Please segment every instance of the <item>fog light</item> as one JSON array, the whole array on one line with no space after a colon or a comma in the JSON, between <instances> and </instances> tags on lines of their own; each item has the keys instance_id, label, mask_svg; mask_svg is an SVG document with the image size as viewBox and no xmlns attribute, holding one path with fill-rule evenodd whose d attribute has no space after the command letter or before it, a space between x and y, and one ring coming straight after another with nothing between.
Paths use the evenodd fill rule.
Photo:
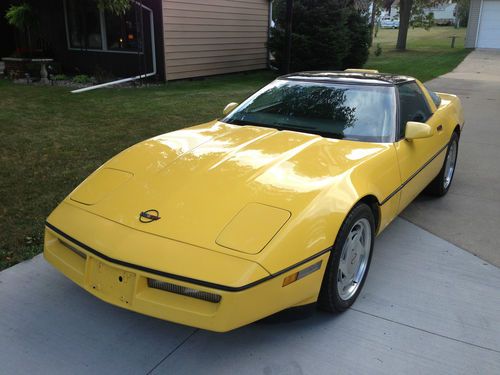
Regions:
<instances>
[{"instance_id":1,"label":"fog light","mask_svg":"<svg viewBox=\"0 0 500 375\"><path fill-rule=\"evenodd\" d=\"M285 277L283 281L283 287L288 285L320 269L321 267L322 261L320 261L299 271L291 274Z\"/></svg>"},{"instance_id":2,"label":"fog light","mask_svg":"<svg viewBox=\"0 0 500 375\"><path fill-rule=\"evenodd\" d=\"M202 300L213 303L219 303L222 297L219 295L195 289L181 286L162 281L157 280L148 278L148 286L151 288L162 290L173 293L190 297Z\"/></svg>"}]
</instances>

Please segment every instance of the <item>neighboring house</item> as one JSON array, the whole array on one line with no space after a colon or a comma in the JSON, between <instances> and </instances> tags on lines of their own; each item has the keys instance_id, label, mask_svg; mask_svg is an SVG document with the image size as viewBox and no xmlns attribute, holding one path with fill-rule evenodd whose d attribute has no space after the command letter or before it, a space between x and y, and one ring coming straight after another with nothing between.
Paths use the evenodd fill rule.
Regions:
<instances>
[{"instance_id":1,"label":"neighboring house","mask_svg":"<svg viewBox=\"0 0 500 375\"><path fill-rule=\"evenodd\" d=\"M125 77L156 72L161 80L171 80L267 68L267 44L269 25L270 0L212 0L208 2L203 0L136 0L128 14L119 17L98 9L95 0L44 0L44 13L41 17L43 23L51 26L45 33L55 59L62 64L64 69L93 74L97 71L111 73L116 76Z\"/></svg>"},{"instance_id":2,"label":"neighboring house","mask_svg":"<svg viewBox=\"0 0 500 375\"><path fill-rule=\"evenodd\" d=\"M434 7L424 9L424 14L431 14L432 12L435 24L440 25L450 25L455 24L456 20L455 10L457 4L450 1L447 3L441 4Z\"/></svg>"},{"instance_id":3,"label":"neighboring house","mask_svg":"<svg viewBox=\"0 0 500 375\"><path fill-rule=\"evenodd\" d=\"M395 0L391 5L390 8L384 9L383 7L381 10L379 20L385 19L391 19L391 20L395 19L399 20L399 0Z\"/></svg>"},{"instance_id":4,"label":"neighboring house","mask_svg":"<svg viewBox=\"0 0 500 375\"><path fill-rule=\"evenodd\" d=\"M470 7L467 32L465 46L469 48L491 48L500 49L500 0L471 0Z\"/></svg>"},{"instance_id":5,"label":"neighboring house","mask_svg":"<svg viewBox=\"0 0 500 375\"><path fill-rule=\"evenodd\" d=\"M423 13L426 14L433 13L434 20L435 24L440 25L450 25L455 23L455 12L456 4L452 0L448 0L448 2L428 8L423 8ZM390 9L385 9L381 11L380 19L387 19L387 18L399 20L399 0L395 0L391 5Z\"/></svg>"}]
</instances>

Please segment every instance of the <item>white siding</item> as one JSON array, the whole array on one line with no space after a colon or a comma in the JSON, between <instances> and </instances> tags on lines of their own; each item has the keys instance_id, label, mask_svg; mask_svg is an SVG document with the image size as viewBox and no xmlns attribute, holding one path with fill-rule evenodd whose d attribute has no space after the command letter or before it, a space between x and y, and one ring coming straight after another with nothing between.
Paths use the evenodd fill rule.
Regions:
<instances>
[{"instance_id":1,"label":"white siding","mask_svg":"<svg viewBox=\"0 0 500 375\"><path fill-rule=\"evenodd\" d=\"M478 35L476 45L479 48L500 48L500 1L484 0L483 2L480 19Z\"/></svg>"}]
</instances>

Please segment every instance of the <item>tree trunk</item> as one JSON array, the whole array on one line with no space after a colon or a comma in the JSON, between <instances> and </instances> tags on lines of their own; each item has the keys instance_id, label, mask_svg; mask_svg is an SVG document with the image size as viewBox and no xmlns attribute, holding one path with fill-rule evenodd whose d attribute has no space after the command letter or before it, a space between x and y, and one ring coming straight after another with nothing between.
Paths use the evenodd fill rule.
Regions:
<instances>
[{"instance_id":1,"label":"tree trunk","mask_svg":"<svg viewBox=\"0 0 500 375\"><path fill-rule=\"evenodd\" d=\"M286 22L285 37L286 41L285 46L284 72L287 74L290 73L291 59L292 32L292 28L293 6L293 0L287 0L286 5Z\"/></svg>"},{"instance_id":2,"label":"tree trunk","mask_svg":"<svg viewBox=\"0 0 500 375\"><path fill-rule=\"evenodd\" d=\"M406 50L406 45L407 37L410 21L412 5L413 5L413 0L400 0L400 22L397 41L396 49L402 51Z\"/></svg>"},{"instance_id":3,"label":"tree trunk","mask_svg":"<svg viewBox=\"0 0 500 375\"><path fill-rule=\"evenodd\" d=\"M372 8L370 25L371 31L370 29L371 37L371 42L370 46L373 42L374 34L375 23L376 19L377 5L376 0L373 0L372 3Z\"/></svg>"},{"instance_id":4,"label":"tree trunk","mask_svg":"<svg viewBox=\"0 0 500 375\"><path fill-rule=\"evenodd\" d=\"M26 26L26 32L28 48L30 54L34 53L33 52L32 42L31 37L31 30L29 26Z\"/></svg>"}]
</instances>

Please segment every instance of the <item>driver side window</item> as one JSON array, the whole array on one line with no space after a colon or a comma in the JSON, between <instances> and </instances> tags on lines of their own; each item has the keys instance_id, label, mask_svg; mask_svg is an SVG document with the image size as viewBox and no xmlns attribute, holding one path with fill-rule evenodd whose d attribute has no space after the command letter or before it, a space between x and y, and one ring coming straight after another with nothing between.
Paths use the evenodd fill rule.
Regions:
<instances>
[{"instance_id":1,"label":"driver side window","mask_svg":"<svg viewBox=\"0 0 500 375\"><path fill-rule=\"evenodd\" d=\"M398 87L400 103L400 138L404 138L406 123L409 121L426 122L432 114L429 108L425 97L419 87L415 82L411 82L403 84Z\"/></svg>"}]
</instances>

